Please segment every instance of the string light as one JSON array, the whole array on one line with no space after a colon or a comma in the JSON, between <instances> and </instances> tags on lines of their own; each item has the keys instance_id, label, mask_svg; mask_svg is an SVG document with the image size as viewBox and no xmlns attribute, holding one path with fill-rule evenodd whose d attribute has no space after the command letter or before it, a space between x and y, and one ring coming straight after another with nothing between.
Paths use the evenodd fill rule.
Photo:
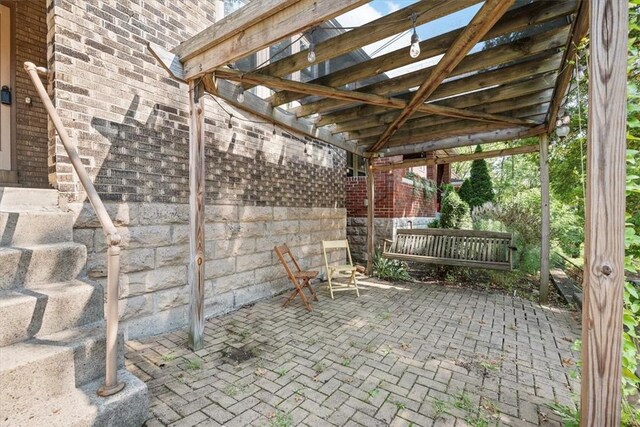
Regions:
<instances>
[{"instance_id":1,"label":"string light","mask_svg":"<svg viewBox=\"0 0 640 427\"><path fill-rule=\"evenodd\" d=\"M312 29L308 34L308 36L310 43L308 51L308 55L307 58L309 63L314 63L316 59L315 44L315 42L313 37L314 29Z\"/></svg>"},{"instance_id":2,"label":"string light","mask_svg":"<svg viewBox=\"0 0 640 427\"><path fill-rule=\"evenodd\" d=\"M240 85L238 91L237 96L236 98L239 103L243 103L245 99L244 90L243 86L241 85Z\"/></svg>"},{"instance_id":3,"label":"string light","mask_svg":"<svg viewBox=\"0 0 640 427\"><path fill-rule=\"evenodd\" d=\"M411 58L416 58L421 54L420 47L420 40L416 30L417 13L413 13L411 16L413 31L411 38L411 44L409 53Z\"/></svg>"}]
</instances>

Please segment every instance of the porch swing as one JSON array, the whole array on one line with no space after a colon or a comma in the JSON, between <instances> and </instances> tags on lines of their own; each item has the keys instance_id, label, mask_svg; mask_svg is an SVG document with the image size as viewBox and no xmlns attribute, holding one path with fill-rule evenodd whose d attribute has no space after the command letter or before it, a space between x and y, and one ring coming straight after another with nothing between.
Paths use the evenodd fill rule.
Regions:
<instances>
[{"instance_id":1,"label":"porch swing","mask_svg":"<svg viewBox=\"0 0 640 427\"><path fill-rule=\"evenodd\" d=\"M513 237L512 233L473 230L429 228L425 229L398 229L395 240L384 239L383 254L385 258L424 263L511 271L513 267L512 251L516 249L513 245Z\"/></svg>"}]
</instances>

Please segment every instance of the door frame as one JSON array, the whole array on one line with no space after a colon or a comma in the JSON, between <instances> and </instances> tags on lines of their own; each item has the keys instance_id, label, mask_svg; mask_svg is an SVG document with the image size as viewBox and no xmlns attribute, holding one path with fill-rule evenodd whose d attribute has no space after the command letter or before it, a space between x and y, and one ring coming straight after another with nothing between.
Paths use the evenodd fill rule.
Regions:
<instances>
[{"instance_id":1,"label":"door frame","mask_svg":"<svg viewBox=\"0 0 640 427\"><path fill-rule=\"evenodd\" d=\"M10 141L11 161L11 171L17 171L16 133L17 131L17 103L18 101L16 89L16 49L15 36L16 24L15 1L0 0L0 5L5 6L9 9L10 17L10 85L12 92L12 105L10 119L11 125L11 137Z\"/></svg>"}]
</instances>

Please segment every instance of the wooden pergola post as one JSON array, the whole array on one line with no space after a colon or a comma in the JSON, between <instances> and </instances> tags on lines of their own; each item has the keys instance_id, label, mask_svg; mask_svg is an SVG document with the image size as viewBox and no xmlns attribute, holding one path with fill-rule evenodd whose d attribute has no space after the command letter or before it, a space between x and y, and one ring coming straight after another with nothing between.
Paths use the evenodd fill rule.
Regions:
<instances>
[{"instance_id":1,"label":"wooden pergola post","mask_svg":"<svg viewBox=\"0 0 640 427\"><path fill-rule=\"evenodd\" d=\"M540 304L547 304L549 293L549 267L550 245L550 212L549 179L548 148L549 146L548 135L545 133L540 136L540 168L541 190L541 238L540 279L539 300Z\"/></svg>"},{"instance_id":2,"label":"wooden pergola post","mask_svg":"<svg viewBox=\"0 0 640 427\"><path fill-rule=\"evenodd\" d=\"M625 156L626 146L626 86L628 19L628 2L617 0L590 0L589 117L588 121L587 182L585 220L584 302L583 308L582 331L581 426L616 427L620 425L621 397L621 347L624 271Z\"/></svg>"},{"instance_id":3,"label":"wooden pergola post","mask_svg":"<svg viewBox=\"0 0 640 427\"><path fill-rule=\"evenodd\" d=\"M373 259L375 251L375 229L374 225L375 205L375 173L373 169L372 161L369 158L366 162L366 174L367 196L367 266L366 270L368 276L373 274Z\"/></svg>"},{"instance_id":4,"label":"wooden pergola post","mask_svg":"<svg viewBox=\"0 0 640 427\"><path fill-rule=\"evenodd\" d=\"M205 266L204 243L205 193L205 157L204 106L203 98L204 90L201 80L196 81L191 80L189 84L189 157L190 213L188 283L190 291L189 320L189 337L188 341L190 348L194 351L200 350L203 346L204 324L204 276Z\"/></svg>"}]
</instances>

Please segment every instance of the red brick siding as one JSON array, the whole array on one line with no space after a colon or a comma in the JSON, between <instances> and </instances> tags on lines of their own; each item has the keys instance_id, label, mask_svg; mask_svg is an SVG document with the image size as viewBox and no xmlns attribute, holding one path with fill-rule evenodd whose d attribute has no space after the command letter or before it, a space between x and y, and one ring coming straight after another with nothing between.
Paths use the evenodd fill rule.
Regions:
<instances>
[{"instance_id":1,"label":"red brick siding","mask_svg":"<svg viewBox=\"0 0 640 427\"><path fill-rule=\"evenodd\" d=\"M435 195L428 199L425 199L422 191L415 190L413 185L402 182L402 178L406 175L408 169L397 169L392 171L375 173L375 217L380 218L425 217L434 216L436 212L435 206L436 202ZM345 184L347 217L367 217L367 208L365 201L367 197L365 177L347 177ZM377 160L377 164L383 164L402 161L396 157L390 158L384 158ZM435 167L428 166L426 173L427 179L434 179ZM419 175L424 175L424 172L417 171Z\"/></svg>"}]
</instances>

